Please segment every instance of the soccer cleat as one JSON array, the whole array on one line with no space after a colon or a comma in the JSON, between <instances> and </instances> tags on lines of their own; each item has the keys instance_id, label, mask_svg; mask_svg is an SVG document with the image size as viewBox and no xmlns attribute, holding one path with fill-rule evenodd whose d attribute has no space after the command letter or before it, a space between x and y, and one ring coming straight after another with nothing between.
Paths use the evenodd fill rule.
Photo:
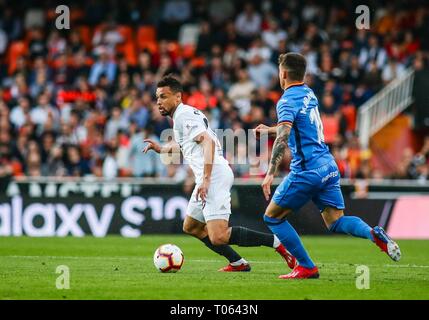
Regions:
<instances>
[{"instance_id":1,"label":"soccer cleat","mask_svg":"<svg viewBox=\"0 0 429 320\"><path fill-rule=\"evenodd\" d=\"M247 272L251 271L251 269L250 264L246 263L243 263L237 266L234 266L230 264L218 270L218 271L223 272Z\"/></svg>"},{"instance_id":2,"label":"soccer cleat","mask_svg":"<svg viewBox=\"0 0 429 320\"><path fill-rule=\"evenodd\" d=\"M281 244L274 250L278 253L283 257L287 264L290 269L294 269L297 265L298 264L296 258L288 251L286 249L283 244Z\"/></svg>"},{"instance_id":3,"label":"soccer cleat","mask_svg":"<svg viewBox=\"0 0 429 320\"><path fill-rule=\"evenodd\" d=\"M313 268L307 268L298 265L298 266L293 269L293 271L288 274L279 276L279 279L315 279L319 278L319 274L318 269L316 266Z\"/></svg>"},{"instance_id":4,"label":"soccer cleat","mask_svg":"<svg viewBox=\"0 0 429 320\"><path fill-rule=\"evenodd\" d=\"M399 261L401 257L401 252L399 247L397 243L390 238L382 227L376 226L371 230L371 234L372 234L375 241L375 243L382 251L387 253L390 258L394 261Z\"/></svg>"}]
</instances>

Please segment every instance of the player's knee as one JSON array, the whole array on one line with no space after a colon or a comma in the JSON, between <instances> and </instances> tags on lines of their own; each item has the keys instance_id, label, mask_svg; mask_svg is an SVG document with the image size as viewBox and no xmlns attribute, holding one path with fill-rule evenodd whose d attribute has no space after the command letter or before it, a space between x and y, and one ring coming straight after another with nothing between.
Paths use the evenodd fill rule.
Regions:
<instances>
[{"instance_id":1,"label":"player's knee","mask_svg":"<svg viewBox=\"0 0 429 320\"><path fill-rule=\"evenodd\" d=\"M198 235L199 231L196 227L190 225L185 223L184 225L183 223L183 229L182 227L183 232L189 235L196 236Z\"/></svg>"},{"instance_id":2,"label":"player's knee","mask_svg":"<svg viewBox=\"0 0 429 320\"><path fill-rule=\"evenodd\" d=\"M336 223L344 214L342 210L340 210L333 208L325 208L325 209L322 213L322 217L328 230L332 232L334 231L334 228L333 227Z\"/></svg>"},{"instance_id":3,"label":"player's knee","mask_svg":"<svg viewBox=\"0 0 429 320\"><path fill-rule=\"evenodd\" d=\"M184 224L183 223L182 231L187 234L191 234L192 230L188 225Z\"/></svg>"},{"instance_id":4,"label":"player's knee","mask_svg":"<svg viewBox=\"0 0 429 320\"><path fill-rule=\"evenodd\" d=\"M293 211L289 209L277 210L270 210L268 207L264 215L270 218L281 219L282 219L289 215L289 214Z\"/></svg>"},{"instance_id":5,"label":"player's knee","mask_svg":"<svg viewBox=\"0 0 429 320\"><path fill-rule=\"evenodd\" d=\"M209 237L212 244L215 245L215 246L228 244L229 240L227 233L217 233L219 234L210 235Z\"/></svg>"}]
</instances>

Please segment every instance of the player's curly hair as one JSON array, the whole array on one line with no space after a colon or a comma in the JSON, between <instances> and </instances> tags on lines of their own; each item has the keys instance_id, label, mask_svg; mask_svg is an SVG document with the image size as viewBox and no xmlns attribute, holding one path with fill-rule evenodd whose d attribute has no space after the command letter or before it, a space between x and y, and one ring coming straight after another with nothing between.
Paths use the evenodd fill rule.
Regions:
<instances>
[{"instance_id":1,"label":"player's curly hair","mask_svg":"<svg viewBox=\"0 0 429 320\"><path fill-rule=\"evenodd\" d=\"M165 76L158 82L157 87L157 88L164 87L169 87L173 93L182 92L183 92L183 87L179 80L172 74L169 74Z\"/></svg>"},{"instance_id":2,"label":"player's curly hair","mask_svg":"<svg viewBox=\"0 0 429 320\"><path fill-rule=\"evenodd\" d=\"M279 65L286 69L288 73L288 79L295 81L303 81L306 70L307 61L305 57L299 53L290 52L288 53L280 55L278 61Z\"/></svg>"}]
</instances>

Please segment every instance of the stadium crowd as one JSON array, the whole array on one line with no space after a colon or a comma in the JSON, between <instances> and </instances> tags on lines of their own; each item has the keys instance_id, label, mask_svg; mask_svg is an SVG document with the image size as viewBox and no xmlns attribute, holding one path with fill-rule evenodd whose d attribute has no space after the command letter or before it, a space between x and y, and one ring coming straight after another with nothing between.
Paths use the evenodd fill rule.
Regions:
<instances>
[{"instance_id":1,"label":"stadium crowd","mask_svg":"<svg viewBox=\"0 0 429 320\"><path fill-rule=\"evenodd\" d=\"M175 73L185 86L184 101L204 111L215 129L253 129L258 123L276 124L276 102L282 93L278 83L277 57L284 52L297 50L306 56L308 63L306 82L318 96L326 141L336 158L343 177L380 178L379 173L371 168L369 152L360 148L356 133L356 114L359 107L385 85L411 67L427 67L429 46L429 7L419 0L403 2L387 1L381 6L371 5L371 30L355 28L355 5L353 1L337 1L328 6L312 1L285 0L241 1L216 0L208 1L174 0L142 2L138 1L108 1L94 0L70 2L71 16L70 29L56 29L55 1L39 1L11 2L0 0L0 176L92 176L111 178L118 177L170 177L182 182L188 175L188 169L182 165L164 165L155 153L142 154L144 137L159 139L162 130L172 127L170 120L161 116L157 108L155 98L156 83L166 74ZM416 155L408 151L393 178L429 179L429 139L421 151ZM247 177L255 159L248 159L247 164L231 164L237 177ZM235 158L246 159L246 148L240 145L236 149ZM269 149L261 151L261 158L269 159ZM265 167L256 168L256 175L264 176ZM286 157L282 171L288 171L288 161Z\"/></svg>"}]
</instances>

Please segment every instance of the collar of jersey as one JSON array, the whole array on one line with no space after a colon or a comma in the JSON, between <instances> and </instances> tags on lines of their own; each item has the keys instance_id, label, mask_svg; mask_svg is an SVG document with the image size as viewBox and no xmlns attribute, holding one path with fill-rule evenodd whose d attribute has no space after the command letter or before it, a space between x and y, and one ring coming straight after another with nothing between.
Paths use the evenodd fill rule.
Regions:
<instances>
[{"instance_id":1,"label":"collar of jersey","mask_svg":"<svg viewBox=\"0 0 429 320\"><path fill-rule=\"evenodd\" d=\"M304 82L296 82L291 84L290 84L283 90L285 91L290 88L295 86L299 86L304 85Z\"/></svg>"},{"instance_id":2,"label":"collar of jersey","mask_svg":"<svg viewBox=\"0 0 429 320\"><path fill-rule=\"evenodd\" d=\"M173 117L172 118L174 122L175 115L177 114L178 109L184 105L182 101L177 107L173 114Z\"/></svg>"}]
</instances>

